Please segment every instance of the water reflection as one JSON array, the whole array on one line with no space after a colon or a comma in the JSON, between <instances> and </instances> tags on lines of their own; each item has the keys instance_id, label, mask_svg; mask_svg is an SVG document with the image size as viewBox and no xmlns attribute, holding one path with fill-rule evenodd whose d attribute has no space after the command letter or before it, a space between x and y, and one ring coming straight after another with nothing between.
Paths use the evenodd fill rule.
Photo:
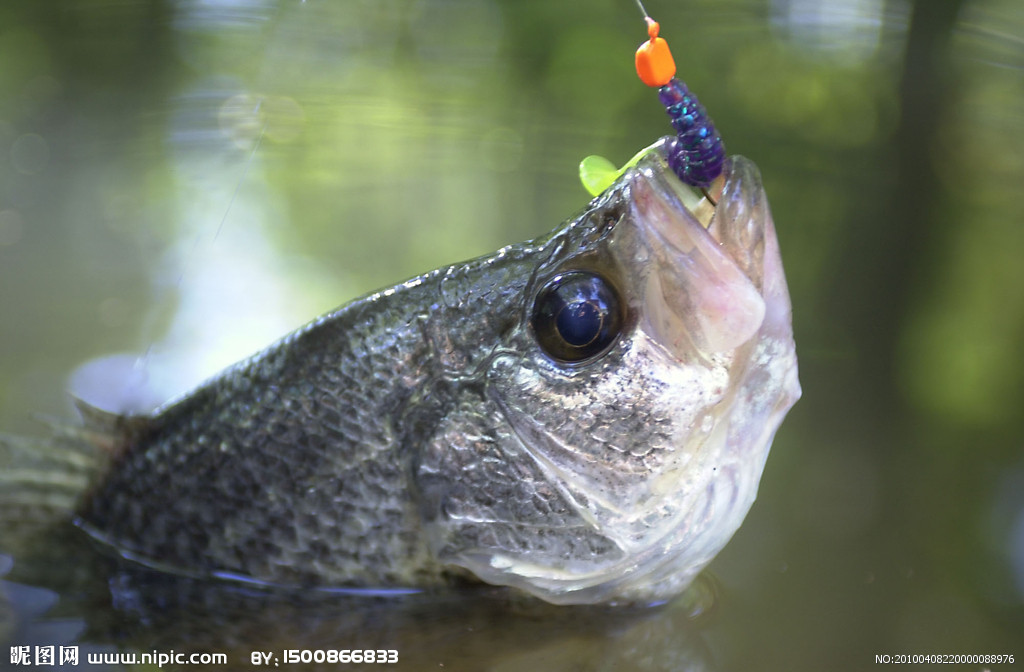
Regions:
<instances>
[{"instance_id":1,"label":"water reflection","mask_svg":"<svg viewBox=\"0 0 1024 672\"><path fill-rule=\"evenodd\" d=\"M226 653L229 665L218 669L252 669L253 651L273 655L284 667L284 650L397 650L400 665L388 669L446 669L502 671L615 670L694 672L714 669L694 616L695 603L685 598L658 608L629 609L599 608L566 609L547 605L504 589L477 587L430 593L366 595L324 591L290 591L229 582L204 581L172 576L98 555L75 530L63 530L41 547L42 557L23 556L0 586L7 605L0 601L0 639L18 644L68 646L83 643L78 654L83 664L96 654L120 652L124 655L153 652ZM78 558L78 568L73 577L60 570L61 557L49 557L57 546ZM308 661L308 669L336 669L338 663ZM380 665L346 665L346 669L380 669Z\"/></svg>"}]
</instances>

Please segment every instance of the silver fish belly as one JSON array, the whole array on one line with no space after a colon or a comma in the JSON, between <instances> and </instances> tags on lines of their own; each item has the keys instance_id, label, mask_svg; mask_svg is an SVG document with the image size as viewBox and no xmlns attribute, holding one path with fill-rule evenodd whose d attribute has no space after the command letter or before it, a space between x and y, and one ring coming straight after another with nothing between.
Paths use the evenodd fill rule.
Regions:
<instances>
[{"instance_id":1,"label":"silver fish belly","mask_svg":"<svg viewBox=\"0 0 1024 672\"><path fill-rule=\"evenodd\" d=\"M151 416L108 422L108 462L78 508L80 527L126 556L176 572L310 586L432 586L469 578L518 588L552 603L658 602L680 593L733 535L752 504L774 432L800 395L789 298L771 214L755 165L739 156L727 161L725 186L717 206L693 205L699 197L668 170L663 148L650 153L577 216L541 238L435 271L348 304L301 329Z\"/></svg>"}]
</instances>

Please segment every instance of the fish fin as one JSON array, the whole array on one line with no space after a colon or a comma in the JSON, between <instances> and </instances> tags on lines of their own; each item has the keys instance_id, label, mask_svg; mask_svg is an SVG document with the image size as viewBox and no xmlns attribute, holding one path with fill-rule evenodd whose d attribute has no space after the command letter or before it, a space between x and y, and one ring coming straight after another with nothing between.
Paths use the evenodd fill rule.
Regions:
<instances>
[{"instance_id":1,"label":"fish fin","mask_svg":"<svg viewBox=\"0 0 1024 672\"><path fill-rule=\"evenodd\" d=\"M111 461L124 451L127 446L152 424L151 416L124 416L99 409L76 397L73 402L81 417L80 424L43 417L38 419L48 427L48 433L40 438L0 434L0 551L12 550L40 529L71 518L81 498Z\"/></svg>"},{"instance_id":2,"label":"fish fin","mask_svg":"<svg viewBox=\"0 0 1024 672\"><path fill-rule=\"evenodd\" d=\"M72 401L82 420L81 427L69 427L56 424L55 429L69 431L81 439L90 443L111 456L118 456L134 441L149 430L153 421L153 415L125 415L108 411L97 407L72 394Z\"/></svg>"},{"instance_id":3,"label":"fish fin","mask_svg":"<svg viewBox=\"0 0 1024 672\"><path fill-rule=\"evenodd\" d=\"M22 547L36 535L38 530L70 518L80 498L91 482L103 463L96 448L66 436L57 434L47 437L25 437L0 434L0 551L11 552Z\"/></svg>"}]
</instances>

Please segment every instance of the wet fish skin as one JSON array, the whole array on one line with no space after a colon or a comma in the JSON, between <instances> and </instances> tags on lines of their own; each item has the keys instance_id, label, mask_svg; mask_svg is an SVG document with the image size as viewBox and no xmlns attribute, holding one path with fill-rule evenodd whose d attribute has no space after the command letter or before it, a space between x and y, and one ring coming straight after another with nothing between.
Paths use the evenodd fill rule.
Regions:
<instances>
[{"instance_id":1,"label":"wet fish skin","mask_svg":"<svg viewBox=\"0 0 1024 672\"><path fill-rule=\"evenodd\" d=\"M80 526L125 554L173 571L202 575L228 575L284 584L431 586L468 576L523 589L555 603L658 601L679 593L728 540L751 505L774 431L799 394L786 288L771 219L756 170L744 159L732 159L723 199L708 231L674 198L663 154L654 153L576 216L547 236L432 272L346 305L237 366L152 417L136 421L79 510ZM625 305L624 331L606 353L578 365L554 360L540 349L529 324L534 296L556 273L580 269L598 273L615 287Z\"/></svg>"},{"instance_id":2,"label":"wet fish skin","mask_svg":"<svg viewBox=\"0 0 1024 672\"><path fill-rule=\"evenodd\" d=\"M444 570L429 553L414 492L413 465L419 437L428 435L453 402L447 371L472 371L479 347L465 349L465 342L494 342L495 334L511 328L512 303L520 298L536 252L526 247L500 253L500 263L488 259L470 263L485 290L468 287L462 266L438 270L350 304L318 320L268 350L236 366L157 415L112 462L100 487L89 496L80 517L93 534L138 557L194 573L231 572L275 583L421 585L444 582ZM459 297L454 305L444 304L444 297ZM484 315L467 324L464 315Z\"/></svg>"}]
</instances>

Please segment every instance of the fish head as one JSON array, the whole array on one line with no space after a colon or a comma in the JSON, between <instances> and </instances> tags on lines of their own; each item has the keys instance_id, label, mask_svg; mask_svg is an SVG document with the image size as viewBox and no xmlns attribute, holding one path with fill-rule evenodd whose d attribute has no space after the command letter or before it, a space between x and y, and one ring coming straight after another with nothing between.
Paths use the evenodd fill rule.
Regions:
<instances>
[{"instance_id":1,"label":"fish head","mask_svg":"<svg viewBox=\"0 0 1024 672\"><path fill-rule=\"evenodd\" d=\"M678 180L666 164L664 141L587 208L542 242L542 258L521 290L513 330L487 360L482 389L491 410L467 409L458 421L464 438L467 424L478 423L475 442L457 439L443 448L445 457L423 458L418 476L431 501L428 528L435 554L442 561L468 570L488 583L515 586L554 604L659 602L680 593L731 538L753 503L772 439L785 414L800 396L790 303L772 217L756 166L742 156L726 161L724 186L715 206ZM457 473L439 490L437 476L446 470Z\"/></svg>"}]
</instances>

